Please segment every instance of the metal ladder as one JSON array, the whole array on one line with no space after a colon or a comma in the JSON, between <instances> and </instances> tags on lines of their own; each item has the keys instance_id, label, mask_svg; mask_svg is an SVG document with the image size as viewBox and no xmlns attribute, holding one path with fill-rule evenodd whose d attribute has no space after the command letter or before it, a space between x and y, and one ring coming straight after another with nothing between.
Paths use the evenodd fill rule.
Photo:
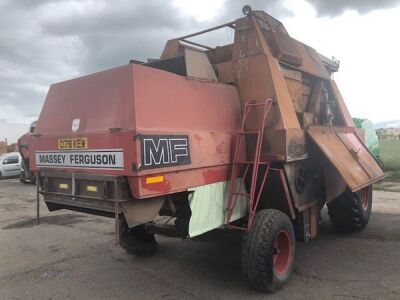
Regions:
<instances>
[{"instance_id":1,"label":"metal ladder","mask_svg":"<svg viewBox=\"0 0 400 300\"><path fill-rule=\"evenodd\" d=\"M267 161L260 161L262 147L262 143L267 116L273 103L273 99L269 99L261 102L252 101L248 101L245 103L241 127L241 131L237 132L231 175L230 179L231 179L228 191L228 196L227 217L226 224L230 227L244 230L249 229L253 221L255 214L270 167L270 163ZM247 197L248 211L248 221L246 227L241 227L230 224L235 205L239 196ZM253 160L247 160L249 156L243 161L239 160L241 146L243 140L246 141L245 137L251 135L256 135L257 137L255 151ZM257 108L262 108L263 110L262 120L259 129L255 130L246 131L246 121L251 111ZM240 192L243 186L252 165L251 176L250 192L246 193ZM258 184L259 168L261 164L267 167L262 178L261 184ZM244 172L242 177L238 180L239 171L243 169L244 166Z\"/></svg>"}]
</instances>

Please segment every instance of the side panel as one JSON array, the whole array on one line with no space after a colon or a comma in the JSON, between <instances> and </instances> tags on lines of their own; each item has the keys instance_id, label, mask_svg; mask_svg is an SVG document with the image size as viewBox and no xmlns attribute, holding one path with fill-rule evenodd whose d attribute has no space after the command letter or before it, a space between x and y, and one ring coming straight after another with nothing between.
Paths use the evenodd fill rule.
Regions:
<instances>
[{"instance_id":1,"label":"side panel","mask_svg":"<svg viewBox=\"0 0 400 300\"><path fill-rule=\"evenodd\" d=\"M366 186L376 182L386 176L366 147L351 128L343 128L323 126L310 126L308 132L314 142L318 146L341 175L346 183L350 188L354 192Z\"/></svg>"},{"instance_id":2,"label":"side panel","mask_svg":"<svg viewBox=\"0 0 400 300\"><path fill-rule=\"evenodd\" d=\"M39 117L35 133L43 136L58 135L66 135L78 133L108 132L111 128L130 129L134 129L135 117L133 102L132 65L127 65L59 83L53 84L50 88L43 107ZM75 128L71 127L75 119Z\"/></svg>"},{"instance_id":3,"label":"side panel","mask_svg":"<svg viewBox=\"0 0 400 300\"><path fill-rule=\"evenodd\" d=\"M239 96L236 87L230 85L190 79L166 72L138 65L134 65L134 96L136 119L137 148L138 158L137 165L133 169L133 176L128 179L135 197L143 198L183 191L189 188L227 180L228 176L228 168L231 163L233 147L233 139L235 132L239 130L241 119L241 110ZM172 165L166 164L157 168L143 168L144 163L140 158L141 136L158 135L162 136L183 135L188 137L190 156L190 163ZM154 175L163 175L163 182L150 183L146 182L146 177Z\"/></svg>"},{"instance_id":4,"label":"side panel","mask_svg":"<svg viewBox=\"0 0 400 300\"><path fill-rule=\"evenodd\" d=\"M31 157L30 164L33 171L119 175L128 177L129 185L134 198L146 198L178 192L194 187L227 180L229 167L232 157L232 148L234 133L240 129L241 109L237 88L231 85L192 79L141 65L128 65L53 85L49 92L38 123L37 131L30 141L29 150ZM158 167L145 168L141 151L141 136L148 135L173 136L184 135L188 141L190 159L185 160L185 163L163 164ZM108 150L118 150L118 169L101 166L97 168L85 162L91 158L92 151L99 152ZM59 140L86 140L84 149L69 148L59 149ZM78 155L84 163L72 163L54 163L53 159L70 159L70 155ZM52 156L44 163L36 163L36 152L49 151ZM171 158L178 160L182 153L182 145L174 144L175 156ZM162 180L148 180L148 177L162 175ZM153 146L157 149L161 147L158 140Z\"/></svg>"}]
</instances>

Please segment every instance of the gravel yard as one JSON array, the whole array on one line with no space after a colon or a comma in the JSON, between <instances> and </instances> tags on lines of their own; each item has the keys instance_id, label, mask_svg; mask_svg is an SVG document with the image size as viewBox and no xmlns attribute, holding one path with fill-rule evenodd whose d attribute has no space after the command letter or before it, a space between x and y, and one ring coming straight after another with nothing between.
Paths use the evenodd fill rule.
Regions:
<instances>
[{"instance_id":1,"label":"gravel yard","mask_svg":"<svg viewBox=\"0 0 400 300\"><path fill-rule=\"evenodd\" d=\"M42 217L40 226L35 223L35 186L21 184L17 179L0 180L0 299L148 299L188 299L193 298L206 299L264 299L266 295L253 292L242 279L240 271L240 233L217 231L195 240L183 240L158 237L160 248L152 258L139 258L127 254L114 244L113 220L105 218L66 211L49 213L42 202L41 209ZM363 232L349 235L341 235L335 232L326 214L322 216L321 233L318 239L307 244L298 243L294 273L287 285L271 298L290 299L300 298L315 299L400 299L400 193L380 191L374 191L373 213L369 224Z\"/></svg>"}]
</instances>

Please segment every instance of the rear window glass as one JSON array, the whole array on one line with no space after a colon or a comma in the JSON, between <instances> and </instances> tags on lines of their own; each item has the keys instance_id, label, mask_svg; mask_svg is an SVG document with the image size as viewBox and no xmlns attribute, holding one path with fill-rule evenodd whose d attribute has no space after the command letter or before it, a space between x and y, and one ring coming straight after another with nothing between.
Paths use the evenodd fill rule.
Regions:
<instances>
[{"instance_id":1,"label":"rear window glass","mask_svg":"<svg viewBox=\"0 0 400 300\"><path fill-rule=\"evenodd\" d=\"M10 156L4 159L4 164L15 164L19 162L19 158L16 154L15 156Z\"/></svg>"}]
</instances>

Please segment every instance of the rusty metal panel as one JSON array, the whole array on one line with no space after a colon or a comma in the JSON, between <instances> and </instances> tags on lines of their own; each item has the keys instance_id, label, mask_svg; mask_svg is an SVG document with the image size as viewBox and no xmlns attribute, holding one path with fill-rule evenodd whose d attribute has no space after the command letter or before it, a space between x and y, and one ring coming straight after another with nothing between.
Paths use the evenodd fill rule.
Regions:
<instances>
[{"instance_id":1,"label":"rusty metal panel","mask_svg":"<svg viewBox=\"0 0 400 300\"><path fill-rule=\"evenodd\" d=\"M330 76L321 60L320 61L319 55L316 50L301 42L293 39L294 44L296 45L301 58L302 58L302 65L296 67L301 71L322 78L326 79L330 79Z\"/></svg>"},{"instance_id":2,"label":"rusty metal panel","mask_svg":"<svg viewBox=\"0 0 400 300\"><path fill-rule=\"evenodd\" d=\"M260 101L271 98L276 99L276 104L274 104L268 119L266 127L278 129L289 128L295 128L299 129L300 127L285 80L281 71L278 60L271 56L267 55L254 55L234 62L238 87L240 91L241 99L243 103L249 99ZM257 128L261 115L255 111L253 116L250 115L247 129Z\"/></svg>"},{"instance_id":3,"label":"rusty metal panel","mask_svg":"<svg viewBox=\"0 0 400 300\"><path fill-rule=\"evenodd\" d=\"M254 12L256 14L258 23L263 32L265 37L273 47L275 54L278 59L297 66L302 64L302 59L299 55L297 49L282 23L266 13L261 11Z\"/></svg>"},{"instance_id":4,"label":"rusty metal panel","mask_svg":"<svg viewBox=\"0 0 400 300\"><path fill-rule=\"evenodd\" d=\"M222 46L217 46L217 47L211 50L207 50L206 53L210 60L210 61L213 65L220 64L226 62L230 62L232 61L233 49L233 44L230 44Z\"/></svg>"},{"instance_id":5,"label":"rusty metal panel","mask_svg":"<svg viewBox=\"0 0 400 300\"><path fill-rule=\"evenodd\" d=\"M306 128L311 125L314 124L314 114L309 112L301 112L303 113L298 113L297 116L298 116L301 128Z\"/></svg>"},{"instance_id":6,"label":"rusty metal panel","mask_svg":"<svg viewBox=\"0 0 400 300\"><path fill-rule=\"evenodd\" d=\"M302 159L307 158L308 155L306 147L306 139L304 130L300 129L292 129L282 130L270 129L266 129L264 133L264 137L262 143L262 152L261 156L263 160L293 161ZM248 136L247 139L247 150L249 153L253 153L255 148L256 138L253 136Z\"/></svg>"},{"instance_id":7,"label":"rusty metal panel","mask_svg":"<svg viewBox=\"0 0 400 300\"><path fill-rule=\"evenodd\" d=\"M317 165L313 163L311 159L306 159L298 161L283 164L289 188L296 208L300 210L301 207L305 207L309 204L318 201L318 196L315 191L318 190L319 185L317 180L320 179L313 176L318 173Z\"/></svg>"},{"instance_id":8,"label":"rusty metal panel","mask_svg":"<svg viewBox=\"0 0 400 300\"><path fill-rule=\"evenodd\" d=\"M296 112L301 112L305 110L301 108L302 88L301 72L297 71L289 70L282 68L282 73L284 77L288 90L291 99Z\"/></svg>"},{"instance_id":9,"label":"rusty metal panel","mask_svg":"<svg viewBox=\"0 0 400 300\"><path fill-rule=\"evenodd\" d=\"M222 83L235 83L235 76L233 63L230 61L228 62L220 63L216 65L215 66L217 70L218 77L218 81Z\"/></svg>"},{"instance_id":10,"label":"rusty metal panel","mask_svg":"<svg viewBox=\"0 0 400 300\"><path fill-rule=\"evenodd\" d=\"M308 155L306 147L306 135L304 130L300 129L289 129L287 130L286 131L286 161L293 161L303 159L308 157Z\"/></svg>"},{"instance_id":11,"label":"rusty metal panel","mask_svg":"<svg viewBox=\"0 0 400 300\"><path fill-rule=\"evenodd\" d=\"M342 194L346 189L346 183L343 179L341 175L333 165L328 161L324 161L323 164L323 175L325 186L325 199L327 203L331 202L332 201Z\"/></svg>"},{"instance_id":12,"label":"rusty metal panel","mask_svg":"<svg viewBox=\"0 0 400 300\"><path fill-rule=\"evenodd\" d=\"M276 94L267 63L267 57L263 55L257 55L235 61L234 62L234 66L236 81L241 98L242 106L248 99L259 101L272 98L276 98ZM272 106L267 123L266 128L283 129L283 125L278 104ZM252 111L246 123L246 127L248 130L257 128L260 123L261 114L256 110Z\"/></svg>"},{"instance_id":13,"label":"rusty metal panel","mask_svg":"<svg viewBox=\"0 0 400 300\"><path fill-rule=\"evenodd\" d=\"M310 98L308 104L307 111L314 114L318 114L320 110L320 102L321 102L320 98L322 90L323 85L323 81L322 80L318 80L315 84L311 91Z\"/></svg>"},{"instance_id":14,"label":"rusty metal panel","mask_svg":"<svg viewBox=\"0 0 400 300\"><path fill-rule=\"evenodd\" d=\"M309 126L308 132L312 139L322 151L341 175L346 183L353 192L378 181L384 177L384 173L366 147L358 137L352 128L341 127L315 126Z\"/></svg>"}]
</instances>

